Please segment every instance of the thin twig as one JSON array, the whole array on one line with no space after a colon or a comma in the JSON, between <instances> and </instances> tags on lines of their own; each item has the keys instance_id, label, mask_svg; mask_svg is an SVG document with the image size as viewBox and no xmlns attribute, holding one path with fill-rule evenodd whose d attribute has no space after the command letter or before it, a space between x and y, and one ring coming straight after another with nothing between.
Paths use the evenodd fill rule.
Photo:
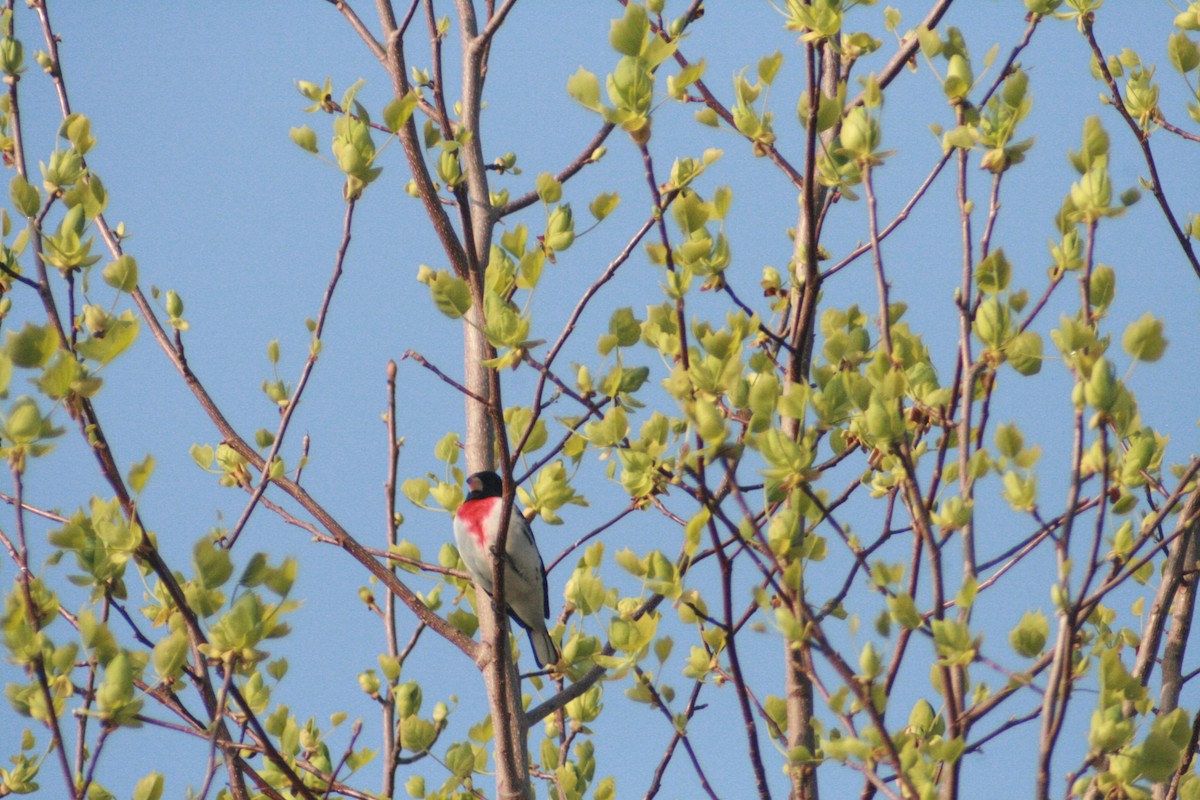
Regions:
<instances>
[{"instance_id":1,"label":"thin twig","mask_svg":"<svg viewBox=\"0 0 1200 800\"><path fill-rule=\"evenodd\" d=\"M295 390L282 412L281 419L257 487L231 532L225 545L226 549L232 549L271 480L271 473L291 420L318 359L322 342L321 338L332 299L343 270L344 261L350 244L353 218L356 202L352 199L347 202L341 241L337 251L332 275L326 288L314 330L312 343Z\"/></svg>"},{"instance_id":2,"label":"thin twig","mask_svg":"<svg viewBox=\"0 0 1200 800\"><path fill-rule=\"evenodd\" d=\"M410 349L405 352L400 360L412 360L433 373L444 382L451 386L462 395L476 402L486 403L485 399L470 390L447 375L420 354Z\"/></svg>"},{"instance_id":3,"label":"thin twig","mask_svg":"<svg viewBox=\"0 0 1200 800\"><path fill-rule=\"evenodd\" d=\"M555 558L545 569L547 574L553 571L556 566L569 556L573 552L595 537L614 525L639 507L636 502L632 502L615 516L578 539Z\"/></svg>"},{"instance_id":4,"label":"thin twig","mask_svg":"<svg viewBox=\"0 0 1200 800\"><path fill-rule=\"evenodd\" d=\"M873 76L880 89L886 88L899 74L916 53L920 45L919 39L915 32L900 43L900 47L886 65ZM939 0L930 9L918 27L933 30L948 10L954 0ZM865 90L847 103L847 110L863 103L865 95Z\"/></svg>"},{"instance_id":5,"label":"thin twig","mask_svg":"<svg viewBox=\"0 0 1200 800\"><path fill-rule=\"evenodd\" d=\"M23 503L19 506L24 510L35 515L60 524L68 523L68 519L54 512L37 507L27 503ZM0 501L6 502L10 505L16 505L16 498L0 491Z\"/></svg>"},{"instance_id":6,"label":"thin twig","mask_svg":"<svg viewBox=\"0 0 1200 800\"><path fill-rule=\"evenodd\" d=\"M1133 118L1125 104L1116 81L1108 67L1106 59L1095 37L1093 27L1094 20L1091 14L1081 16L1081 29L1095 57L1095 62L1099 68L1112 95L1112 103L1132 131L1141 150L1150 175L1150 189L1184 254L1196 275L1200 278L1200 262L1189 238L1178 222L1167 200L1150 145L1149 136Z\"/></svg>"},{"instance_id":7,"label":"thin twig","mask_svg":"<svg viewBox=\"0 0 1200 800\"><path fill-rule=\"evenodd\" d=\"M326 0L329 4L334 6L347 20L366 45L373 55L382 63L386 65L387 57L384 47L374 36L345 0Z\"/></svg>"},{"instance_id":8,"label":"thin twig","mask_svg":"<svg viewBox=\"0 0 1200 800\"><path fill-rule=\"evenodd\" d=\"M604 123L593 138L573 161L556 174L556 180L560 183L565 183L587 165L595 162L593 155L597 148L601 146L616 126L612 123ZM512 200L496 210L496 217L501 219L526 208L538 201L539 197L537 190L533 190L519 198Z\"/></svg>"},{"instance_id":9,"label":"thin twig","mask_svg":"<svg viewBox=\"0 0 1200 800\"><path fill-rule=\"evenodd\" d=\"M650 694L653 707L660 711L672 728L674 733L668 753L673 749L676 741L682 741L704 793L714 800L719 800L710 783L696 755L685 729L679 726L664 699L647 674L639 667L635 666L634 671L640 683ZM695 699L703 682L697 681L693 687L693 691L689 705L689 709L694 708ZM662 765L666 764L665 758Z\"/></svg>"},{"instance_id":10,"label":"thin twig","mask_svg":"<svg viewBox=\"0 0 1200 800\"><path fill-rule=\"evenodd\" d=\"M1200 142L1200 135L1193 134L1174 125L1162 118L1161 115L1155 120L1161 127L1168 131L1189 141L1196 142Z\"/></svg>"}]
</instances>

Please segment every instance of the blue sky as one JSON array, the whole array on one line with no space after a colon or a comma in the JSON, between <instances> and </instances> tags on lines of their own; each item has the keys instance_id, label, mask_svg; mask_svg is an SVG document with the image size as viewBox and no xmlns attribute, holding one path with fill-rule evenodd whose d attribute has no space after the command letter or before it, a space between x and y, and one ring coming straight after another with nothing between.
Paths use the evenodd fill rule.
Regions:
<instances>
[{"instance_id":1,"label":"blue sky","mask_svg":"<svg viewBox=\"0 0 1200 800\"><path fill-rule=\"evenodd\" d=\"M368 80L359 100L378 111L390 97L387 78L337 13L325 2L157 4L117 12L110 3L52 4L74 110L89 114L98 143L88 160L110 190L109 221L125 221L144 284L178 291L186 303L188 360L240 431L275 427L276 415L259 386L271 373L264 351L271 338L282 344L281 376L294 382L308 349L304 319L316 314L333 262L344 211L339 172L288 142L288 128L309 123L328 154L329 119L308 114L293 82L334 80L335 96L359 77ZM461 371L457 324L436 314L416 278L418 266L447 267L416 202L402 192L407 176L398 146L383 155L384 174L357 208L354 238L316 373L293 426L289 463L302 432L313 438L305 484L348 530L374 546L384 541L384 365L412 348L454 375ZM521 1L494 47L483 133L488 159L516 150L525 174L506 180L515 195L528 190L538 172L558 170L592 137L598 120L565 96L565 79L581 65L602 76L616 61L607 44L608 19L619 14L618 3ZM99 408L123 466L153 452L158 464L142 507L168 558L185 567L195 537L236 519L246 499L198 470L187 453L193 443L217 444L217 435L145 331L130 355L107 368ZM1087 45L1070 24L1047 22L1024 57L1036 106L1026 134L1038 137L1026 163L1006 178L1005 209L995 236L1014 264L1015 280L1036 295L1044 284L1054 214L1075 176L1064 154L1078 145L1083 117L1099 113L1113 140L1114 186L1133 186L1145 170L1127 128L1096 98L1102 87L1089 76ZM364 577L352 561L259 509L237 550L300 557L295 634L278 645L292 667L277 696L299 714L323 720L338 708L365 719L370 736L378 715L354 679L384 647L379 625L356 598ZM1118 269L1111 332L1149 310L1164 318L1171 345L1163 363L1135 367L1132 382L1148 422L1173 438L1167 460L1183 462L1198 443L1191 377L1200 361L1195 336L1198 285L1148 195L1126 217L1101 226L1099 260ZM690 124L691 110L667 104L656 118L652 150L663 171L673 158L720 146L726 154L703 186L732 185L732 282L745 298L755 298L761 267L786 265L797 201L781 175L733 135ZM951 295L960 261L952 185L947 172L885 251L896 297L904 300L949 381L956 339ZM600 191L619 191L625 199L616 214L559 259L535 298L540 338L552 338L582 291L641 221L649 204L632 144L614 134L606 159L565 189L582 222L588 200ZM799 154L800 132L793 113L802 53L769 3L713 3L684 50L708 59L707 81L729 99L731 74L777 48L785 53L784 71L773 92L781 150ZM891 218L940 156L929 123L950 124L951 113L924 63L899 78L883 112L884 146L898 152L878 173L882 217ZM610 714L595 726L601 774L617 773L620 796L641 795L670 732L658 714L624 700L618 684L605 694ZM1043 491L1062 492L1070 382L1060 364L1049 363L1039 377L1003 386L993 414L1018 421L1045 450ZM439 470L431 449L444 432L463 428L460 399L412 362L404 362L397 381L404 476ZM1106 50L1131 47L1158 64L1168 118L1185 127L1182 80L1166 64L1164 48L1173 11L1168 4L1112 1L1100 13L1096 31ZM480 682L462 655L430 638L406 675L426 681L426 703L456 697L457 739L483 712ZM106 488L78 445L64 441L56 455L31 468L26 493L33 503L70 510ZM119 732L98 778L121 795L150 768L166 769L170 797L203 777L203 751L165 737L161 746L202 763L178 772L152 752L135 760L121 755L158 734ZM599 363L590 342L617 306L657 302L658 274L638 256L599 297L565 359ZM946 21L962 28L977 60L995 42L1005 56L1025 26L1017 0L959 0ZM593 463L582 473L591 507L566 512L564 528L539 527L546 562L625 503L622 494ZM30 160L46 160L58 120L48 80L34 68L21 82ZM745 742L732 734L732 693L709 688L696 737L703 758L742 757ZM1158 133L1153 140L1177 214L1187 211L1200 177L1194 146ZM606 534L607 550L676 546L659 519L641 515ZM406 535L431 559L450 534L447 518L404 505ZM831 219L827 247L844 251L864 237L865 208L842 201ZM848 278L829 285L827 304L876 303L865 261ZM668 773L663 797L693 796L697 784L681 758ZM748 793L748 772L713 770L722 797ZM997 647L1026 605L1015 602L993 611ZM773 674L776 643L766 641L751 670L765 681ZM967 769L981 798L1007 758L991 759L996 768ZM22 724L0 709L0 750L8 751ZM527 393L531 379L520 372L507 376L510 403ZM999 740L989 753L1025 755L1020 735ZM555 614L572 559L550 577ZM923 11L924 3L897 2L907 29ZM33 16L19 12L17 31L33 50ZM666 669L683 693L679 653ZM1074 309L1074 294L1059 292L1062 311ZM413 45L413 63L427 64L426 49ZM1042 317L1043 333L1058 317L1052 308ZM44 796L53 796L53 773L46 770ZM998 524L990 537L1018 536ZM0 682L11 680L12 666L1 664ZM777 758L768 769L782 787ZM886 35L880 64L894 45ZM431 786L443 776L427 765ZM1030 585L1045 585L1032 567Z\"/></svg>"}]
</instances>

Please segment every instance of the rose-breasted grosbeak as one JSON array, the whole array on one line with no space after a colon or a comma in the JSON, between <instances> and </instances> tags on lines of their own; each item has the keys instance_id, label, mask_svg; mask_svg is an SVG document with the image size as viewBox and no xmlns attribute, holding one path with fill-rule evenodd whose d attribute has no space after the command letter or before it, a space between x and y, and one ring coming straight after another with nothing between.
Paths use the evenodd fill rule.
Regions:
<instances>
[{"instance_id":1,"label":"rose-breasted grosbeak","mask_svg":"<svg viewBox=\"0 0 1200 800\"><path fill-rule=\"evenodd\" d=\"M549 616L549 602L543 562L528 523L514 506L511 513L505 549L504 593L509 616L527 631L535 658L539 666L555 664L559 658L558 648L549 635L545 621ZM492 549L500 530L500 519L503 512L502 480L495 472L485 471L470 476L466 483L468 494L454 516L454 534L457 547L472 580L490 595L493 587Z\"/></svg>"}]
</instances>

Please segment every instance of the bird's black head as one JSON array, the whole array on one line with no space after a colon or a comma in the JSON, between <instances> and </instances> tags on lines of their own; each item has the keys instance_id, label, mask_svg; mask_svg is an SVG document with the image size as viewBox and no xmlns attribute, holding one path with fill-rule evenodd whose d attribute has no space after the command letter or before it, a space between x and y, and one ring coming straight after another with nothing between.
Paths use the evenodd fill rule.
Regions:
<instances>
[{"instance_id":1,"label":"bird's black head","mask_svg":"<svg viewBox=\"0 0 1200 800\"><path fill-rule=\"evenodd\" d=\"M468 492L466 500L475 500L502 496L503 483L501 477L496 473L489 470L472 474L466 481Z\"/></svg>"}]
</instances>

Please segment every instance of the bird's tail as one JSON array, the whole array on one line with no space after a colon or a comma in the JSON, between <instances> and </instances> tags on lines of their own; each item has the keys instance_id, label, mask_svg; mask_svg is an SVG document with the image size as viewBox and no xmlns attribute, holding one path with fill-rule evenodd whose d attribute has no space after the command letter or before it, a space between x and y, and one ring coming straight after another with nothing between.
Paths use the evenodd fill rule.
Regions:
<instances>
[{"instance_id":1,"label":"bird's tail","mask_svg":"<svg viewBox=\"0 0 1200 800\"><path fill-rule=\"evenodd\" d=\"M544 624L528 628L528 635L535 659L540 667L546 667L556 664L561 657L557 646L551 637Z\"/></svg>"}]
</instances>

